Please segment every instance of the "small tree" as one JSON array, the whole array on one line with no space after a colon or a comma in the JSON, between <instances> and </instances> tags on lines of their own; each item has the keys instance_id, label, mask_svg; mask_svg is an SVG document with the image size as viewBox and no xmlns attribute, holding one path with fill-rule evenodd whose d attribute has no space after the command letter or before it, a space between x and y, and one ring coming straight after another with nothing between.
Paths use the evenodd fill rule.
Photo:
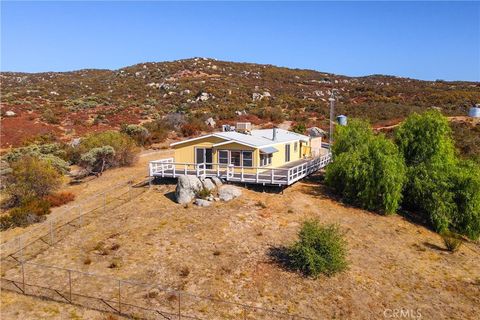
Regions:
<instances>
[{"instance_id":1,"label":"small tree","mask_svg":"<svg viewBox=\"0 0 480 320\"><path fill-rule=\"evenodd\" d=\"M298 234L299 239L294 245L289 248L288 254L292 267L301 271L307 275L315 277L322 273L330 276L346 269L348 265L347 258L347 244L337 225L329 225L323 226L316 220L310 220L303 223L302 227Z\"/></svg>"},{"instance_id":2,"label":"small tree","mask_svg":"<svg viewBox=\"0 0 480 320\"><path fill-rule=\"evenodd\" d=\"M87 171L96 175L101 175L105 169L113 165L113 162L115 154L115 150L110 146L102 146L104 147L93 148L88 152L81 155L79 165L86 169Z\"/></svg>"},{"instance_id":3,"label":"small tree","mask_svg":"<svg viewBox=\"0 0 480 320\"><path fill-rule=\"evenodd\" d=\"M29 156L25 156L14 162L11 165L12 172L8 179L6 186L6 190L12 197L15 201L15 203L20 203L26 199L43 197L49 194L60 186L61 182L61 175L52 165L47 162L37 158Z\"/></svg>"},{"instance_id":4,"label":"small tree","mask_svg":"<svg viewBox=\"0 0 480 320\"><path fill-rule=\"evenodd\" d=\"M333 146L334 160L326 169L326 184L334 189L336 193L340 194L345 201L366 209L388 214L395 213L399 206L402 196L402 191L405 180L405 167L404 162L396 146L382 135L374 136L372 131L368 124L357 120L352 122L350 126L338 128L337 138Z\"/></svg>"},{"instance_id":5,"label":"small tree","mask_svg":"<svg viewBox=\"0 0 480 320\"><path fill-rule=\"evenodd\" d=\"M305 133L307 129L305 125L305 124L302 123L298 123L292 127L292 131L300 134L305 134Z\"/></svg>"},{"instance_id":6,"label":"small tree","mask_svg":"<svg viewBox=\"0 0 480 320\"><path fill-rule=\"evenodd\" d=\"M142 146L146 145L150 136L148 129L140 125L130 124L128 125L122 125L121 132L129 136L136 141L138 145Z\"/></svg>"}]
</instances>

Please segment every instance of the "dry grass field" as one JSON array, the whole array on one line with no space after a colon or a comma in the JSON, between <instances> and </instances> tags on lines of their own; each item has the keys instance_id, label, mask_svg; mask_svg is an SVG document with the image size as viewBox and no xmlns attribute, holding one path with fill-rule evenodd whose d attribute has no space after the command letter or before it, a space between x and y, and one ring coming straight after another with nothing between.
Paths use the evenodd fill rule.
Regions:
<instances>
[{"instance_id":1,"label":"dry grass field","mask_svg":"<svg viewBox=\"0 0 480 320\"><path fill-rule=\"evenodd\" d=\"M319 185L316 176L287 188L283 193L259 190L243 189L242 197L227 203L215 202L212 207L180 206L173 201L174 184L157 184L136 198L113 211L108 212L70 235L35 258L34 263L58 266L116 278L154 284L195 294L244 303L320 319L383 319L385 310L404 309L421 313L423 319L475 319L478 315L480 303L480 245L469 242L454 254L445 251L441 238L435 233L400 216L385 217L366 211L348 207L332 199ZM334 276L311 279L281 267L270 257L271 250L292 243L302 222L310 218L318 218L322 223L338 223L348 239L350 268L343 273ZM42 300L9 292L1 292L1 319L111 319L120 318L65 304ZM146 176L146 161L164 156L168 151L144 155L135 167L115 169L107 172L101 177L67 189L77 194L76 202L131 175ZM164 295L140 295L126 288L123 294L146 306L172 307L175 301ZM101 286L114 286L107 281L76 281L74 290L102 291ZM55 285L58 278L51 272L30 270L29 278ZM215 312L216 318L223 319L229 315L227 308L202 303L201 310L209 319L210 312ZM15 278L19 270L9 270L6 275ZM19 232L13 229L3 236L8 237Z\"/></svg>"}]
</instances>

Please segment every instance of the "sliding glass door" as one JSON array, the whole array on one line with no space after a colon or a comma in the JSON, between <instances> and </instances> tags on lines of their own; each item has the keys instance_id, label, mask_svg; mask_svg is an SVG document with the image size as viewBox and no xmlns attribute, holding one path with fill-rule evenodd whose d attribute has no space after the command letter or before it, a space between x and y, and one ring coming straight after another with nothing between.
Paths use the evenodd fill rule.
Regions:
<instances>
[{"instance_id":1,"label":"sliding glass door","mask_svg":"<svg viewBox=\"0 0 480 320\"><path fill-rule=\"evenodd\" d=\"M195 162L196 164L207 163L206 167L207 169L211 169L212 167L211 163L213 162L212 149L210 148L196 148L195 151Z\"/></svg>"}]
</instances>

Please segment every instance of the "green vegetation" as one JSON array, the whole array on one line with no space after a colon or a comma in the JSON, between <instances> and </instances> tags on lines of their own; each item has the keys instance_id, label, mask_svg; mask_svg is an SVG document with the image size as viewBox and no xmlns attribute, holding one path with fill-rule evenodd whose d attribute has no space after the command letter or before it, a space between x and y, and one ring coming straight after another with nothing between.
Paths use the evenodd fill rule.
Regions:
<instances>
[{"instance_id":1,"label":"green vegetation","mask_svg":"<svg viewBox=\"0 0 480 320\"><path fill-rule=\"evenodd\" d=\"M421 213L432 225L437 232L445 232L452 230L476 240L480 237L480 168L475 162L459 160L456 155L450 127L446 119L438 111L430 111L423 114L413 114L399 127L395 134L396 141L406 160L407 166L407 182L405 186L403 206L408 209Z\"/></svg>"},{"instance_id":2,"label":"green vegetation","mask_svg":"<svg viewBox=\"0 0 480 320\"><path fill-rule=\"evenodd\" d=\"M405 179L405 167L404 162L395 145L382 135L375 136L367 123L353 119L348 126L338 128L335 142L332 149L335 160L326 168L326 184L334 189L345 201L366 209L386 214L395 213L399 206L402 198L402 190Z\"/></svg>"},{"instance_id":3,"label":"green vegetation","mask_svg":"<svg viewBox=\"0 0 480 320\"><path fill-rule=\"evenodd\" d=\"M197 197L201 199L206 199L211 196L211 190L210 190L206 188L202 188L201 190L197 192Z\"/></svg>"},{"instance_id":4,"label":"green vegetation","mask_svg":"<svg viewBox=\"0 0 480 320\"><path fill-rule=\"evenodd\" d=\"M102 157L101 153L109 153L105 147L110 147L115 151L111 159L109 158L107 164L106 162L107 167L128 166L134 163L137 158L138 148L134 140L127 135L116 131L106 131L104 132L91 134L82 139L80 144L76 147L72 147L69 151L69 155L73 163L80 163L94 167L95 162L93 158Z\"/></svg>"},{"instance_id":5,"label":"green vegetation","mask_svg":"<svg viewBox=\"0 0 480 320\"><path fill-rule=\"evenodd\" d=\"M11 164L12 173L8 176L6 186L6 192L14 199L14 203L19 203L36 198L41 198L49 194L60 186L62 176L52 165L45 161L30 156L26 156Z\"/></svg>"},{"instance_id":6,"label":"green vegetation","mask_svg":"<svg viewBox=\"0 0 480 320\"><path fill-rule=\"evenodd\" d=\"M81 155L79 165L87 170L90 174L101 175L106 168L112 167L114 163L115 151L112 146L105 146L93 148L89 151Z\"/></svg>"},{"instance_id":7,"label":"green vegetation","mask_svg":"<svg viewBox=\"0 0 480 320\"><path fill-rule=\"evenodd\" d=\"M48 144L31 144L27 146L14 149L2 157L5 160L10 163L15 162L26 156L30 157L37 158L48 163L54 167L58 172L63 173L67 173L69 170L69 164L64 160L66 157L66 153L60 144L56 143L50 143Z\"/></svg>"},{"instance_id":8,"label":"green vegetation","mask_svg":"<svg viewBox=\"0 0 480 320\"><path fill-rule=\"evenodd\" d=\"M136 141L136 143L140 146L144 146L148 143L150 135L150 133L147 128L144 127L140 125L131 124L129 125L122 125L120 132L121 132L129 136Z\"/></svg>"},{"instance_id":9,"label":"green vegetation","mask_svg":"<svg viewBox=\"0 0 480 320\"><path fill-rule=\"evenodd\" d=\"M307 128L304 123L297 123L292 127L291 131L301 134L305 134Z\"/></svg>"},{"instance_id":10,"label":"green vegetation","mask_svg":"<svg viewBox=\"0 0 480 320\"><path fill-rule=\"evenodd\" d=\"M324 274L329 276L346 269L348 265L347 258L347 244L337 225L321 225L316 219L304 222L298 234L299 240L288 249L289 262L293 268L298 270L307 275L315 277L321 274Z\"/></svg>"},{"instance_id":11,"label":"green vegetation","mask_svg":"<svg viewBox=\"0 0 480 320\"><path fill-rule=\"evenodd\" d=\"M419 114L413 114L395 131L395 142L398 147L382 135L375 135L369 126L364 122L353 119L347 127L337 127L336 139L332 149L335 161L326 168L326 183L347 202L363 208L388 214L396 212L400 204L404 208L421 214L425 220L429 222L437 232L443 233L450 230L474 239L480 238L480 166L472 161L462 160L457 157L448 121L440 112L434 110Z\"/></svg>"},{"instance_id":12,"label":"green vegetation","mask_svg":"<svg viewBox=\"0 0 480 320\"><path fill-rule=\"evenodd\" d=\"M26 199L21 202L20 205L12 209L6 214L0 217L0 230L5 230L14 227L24 227L30 224L39 222L44 220L46 215L50 213L50 204L47 200L39 198L32 198L30 199Z\"/></svg>"}]
</instances>

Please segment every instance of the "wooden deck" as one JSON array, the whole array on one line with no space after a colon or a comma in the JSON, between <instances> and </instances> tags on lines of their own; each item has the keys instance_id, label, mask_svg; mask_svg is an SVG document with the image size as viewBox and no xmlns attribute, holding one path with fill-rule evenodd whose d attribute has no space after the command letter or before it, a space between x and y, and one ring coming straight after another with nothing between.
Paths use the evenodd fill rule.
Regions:
<instances>
[{"instance_id":1,"label":"wooden deck","mask_svg":"<svg viewBox=\"0 0 480 320\"><path fill-rule=\"evenodd\" d=\"M175 163L173 158L151 161L149 164L149 176L153 178L175 178L181 175L193 175L203 178L216 176L227 181L256 184L283 186L290 185L297 181L326 166L331 160L331 153L326 154L318 157L296 161L277 168L269 168L259 167L247 168L215 163L203 163L199 164L185 163Z\"/></svg>"}]
</instances>

